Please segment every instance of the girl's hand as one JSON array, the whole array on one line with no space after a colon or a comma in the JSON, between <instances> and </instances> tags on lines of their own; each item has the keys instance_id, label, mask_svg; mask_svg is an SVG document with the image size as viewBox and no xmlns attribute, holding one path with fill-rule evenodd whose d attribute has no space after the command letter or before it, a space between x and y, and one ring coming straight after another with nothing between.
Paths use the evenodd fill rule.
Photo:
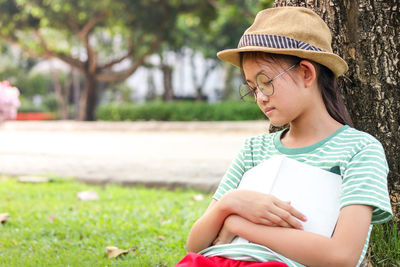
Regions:
<instances>
[{"instance_id":1,"label":"girl's hand","mask_svg":"<svg viewBox=\"0 0 400 267\"><path fill-rule=\"evenodd\" d=\"M282 201L273 196L253 191L240 189L238 190L230 190L221 200L223 199L228 202L230 207L232 207L233 213L238 215L254 223L269 226L275 226L299 229L302 230L303 228L301 224L297 219L302 221L306 221L306 217L301 213L292 207L289 202Z\"/></svg>"},{"instance_id":2,"label":"girl's hand","mask_svg":"<svg viewBox=\"0 0 400 267\"><path fill-rule=\"evenodd\" d=\"M218 245L227 244L231 242L236 236L235 234L229 231L227 226L225 225L224 225L219 232L217 238L212 242L213 246Z\"/></svg>"},{"instance_id":3,"label":"girl's hand","mask_svg":"<svg viewBox=\"0 0 400 267\"><path fill-rule=\"evenodd\" d=\"M216 238L213 242L212 245L228 244L229 243L237 236L229 229L228 222L232 216L238 216L236 215L229 215L231 216L227 217L221 229Z\"/></svg>"}]
</instances>

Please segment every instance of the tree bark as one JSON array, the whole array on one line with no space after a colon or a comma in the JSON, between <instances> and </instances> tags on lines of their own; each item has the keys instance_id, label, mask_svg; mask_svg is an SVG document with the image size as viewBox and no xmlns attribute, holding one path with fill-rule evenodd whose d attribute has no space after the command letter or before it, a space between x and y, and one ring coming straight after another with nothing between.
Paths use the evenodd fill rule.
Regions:
<instances>
[{"instance_id":1,"label":"tree bark","mask_svg":"<svg viewBox=\"0 0 400 267\"><path fill-rule=\"evenodd\" d=\"M385 150L390 170L388 178L389 188L395 219L400 221L400 153L398 153L400 146L400 86L400 15L399 11L400 5L399 0L311 0L307 1L297 0L276 0L275 6L304 6L312 9L321 16L331 29L333 38L333 50L347 61L350 70L339 80L341 89L347 106L356 128L372 134L381 142Z\"/></svg>"},{"instance_id":2,"label":"tree bark","mask_svg":"<svg viewBox=\"0 0 400 267\"><path fill-rule=\"evenodd\" d=\"M65 85L63 86L60 80L59 74L59 70L54 69L53 68L51 72L52 74L52 79L55 92L56 96L56 100L59 107L60 113L60 119L65 120L69 119L68 118L68 106L69 92L70 88L69 88Z\"/></svg>"},{"instance_id":3,"label":"tree bark","mask_svg":"<svg viewBox=\"0 0 400 267\"><path fill-rule=\"evenodd\" d=\"M164 64L162 64L161 69L161 70L163 74L163 85L164 89L163 96L163 100L167 102L170 101L174 100L173 99L174 94L172 84L172 72L173 70L171 66Z\"/></svg>"},{"instance_id":4,"label":"tree bark","mask_svg":"<svg viewBox=\"0 0 400 267\"><path fill-rule=\"evenodd\" d=\"M73 95L74 113L73 118L76 119L80 118L79 117L79 106L81 91L81 84L80 73L77 71L72 69L73 85Z\"/></svg>"},{"instance_id":5,"label":"tree bark","mask_svg":"<svg viewBox=\"0 0 400 267\"><path fill-rule=\"evenodd\" d=\"M97 103L97 83L96 76L92 74L86 72L85 77L85 85L82 91L80 96L79 109L78 120L87 121L91 121L95 120L95 110Z\"/></svg>"}]
</instances>

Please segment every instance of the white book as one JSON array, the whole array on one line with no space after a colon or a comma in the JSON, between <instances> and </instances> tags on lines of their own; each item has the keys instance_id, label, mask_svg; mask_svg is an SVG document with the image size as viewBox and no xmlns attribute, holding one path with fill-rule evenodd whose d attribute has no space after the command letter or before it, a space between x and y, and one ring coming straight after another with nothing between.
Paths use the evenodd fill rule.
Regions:
<instances>
[{"instance_id":1,"label":"white book","mask_svg":"<svg viewBox=\"0 0 400 267\"><path fill-rule=\"evenodd\" d=\"M341 186L342 180L340 175L311 166L283 156L274 156L246 172L243 176L238 188L250 190L272 195L283 201L290 201L292 206L307 217L307 222L298 221L303 225L305 231L311 232L328 237L332 236L340 211L340 202ZM250 242L237 236L231 243L245 243Z\"/></svg>"}]
</instances>

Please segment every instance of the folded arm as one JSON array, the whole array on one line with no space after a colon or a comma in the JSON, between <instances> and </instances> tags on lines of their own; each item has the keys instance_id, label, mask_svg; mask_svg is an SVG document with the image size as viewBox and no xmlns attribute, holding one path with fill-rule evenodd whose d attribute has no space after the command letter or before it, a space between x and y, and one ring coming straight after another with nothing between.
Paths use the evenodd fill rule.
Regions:
<instances>
[{"instance_id":1,"label":"folded arm","mask_svg":"<svg viewBox=\"0 0 400 267\"><path fill-rule=\"evenodd\" d=\"M340 213L339 219L333 237L329 238L319 235L291 228L273 227L256 224L237 215L232 215L226 218L224 225L225 231L228 231L234 235L238 235L252 242L264 245L286 257L308 266L355 266L360 257L368 232L373 210L370 206L358 205L352 205L343 208Z\"/></svg>"},{"instance_id":2,"label":"folded arm","mask_svg":"<svg viewBox=\"0 0 400 267\"><path fill-rule=\"evenodd\" d=\"M253 223L269 226L275 226L302 229L302 225L295 218L305 221L304 215L297 211L287 202L282 201L272 196L252 191L244 190L232 190L224 195L219 201L213 200L204 215L198 219L191 229L187 242L187 249L191 252L198 252L205 248L209 247L217 238L226 218L231 215L237 215Z\"/></svg>"}]
</instances>

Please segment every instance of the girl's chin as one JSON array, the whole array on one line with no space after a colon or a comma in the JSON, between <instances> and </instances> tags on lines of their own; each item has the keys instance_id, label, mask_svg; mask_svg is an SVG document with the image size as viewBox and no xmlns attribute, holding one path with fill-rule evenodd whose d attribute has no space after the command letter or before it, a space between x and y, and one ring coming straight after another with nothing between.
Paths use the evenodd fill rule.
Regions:
<instances>
[{"instance_id":1,"label":"girl's chin","mask_svg":"<svg viewBox=\"0 0 400 267\"><path fill-rule=\"evenodd\" d=\"M278 121L269 119L270 125L274 127L284 127L284 126L286 127L289 123L290 122L284 121L285 122L281 121Z\"/></svg>"}]
</instances>

